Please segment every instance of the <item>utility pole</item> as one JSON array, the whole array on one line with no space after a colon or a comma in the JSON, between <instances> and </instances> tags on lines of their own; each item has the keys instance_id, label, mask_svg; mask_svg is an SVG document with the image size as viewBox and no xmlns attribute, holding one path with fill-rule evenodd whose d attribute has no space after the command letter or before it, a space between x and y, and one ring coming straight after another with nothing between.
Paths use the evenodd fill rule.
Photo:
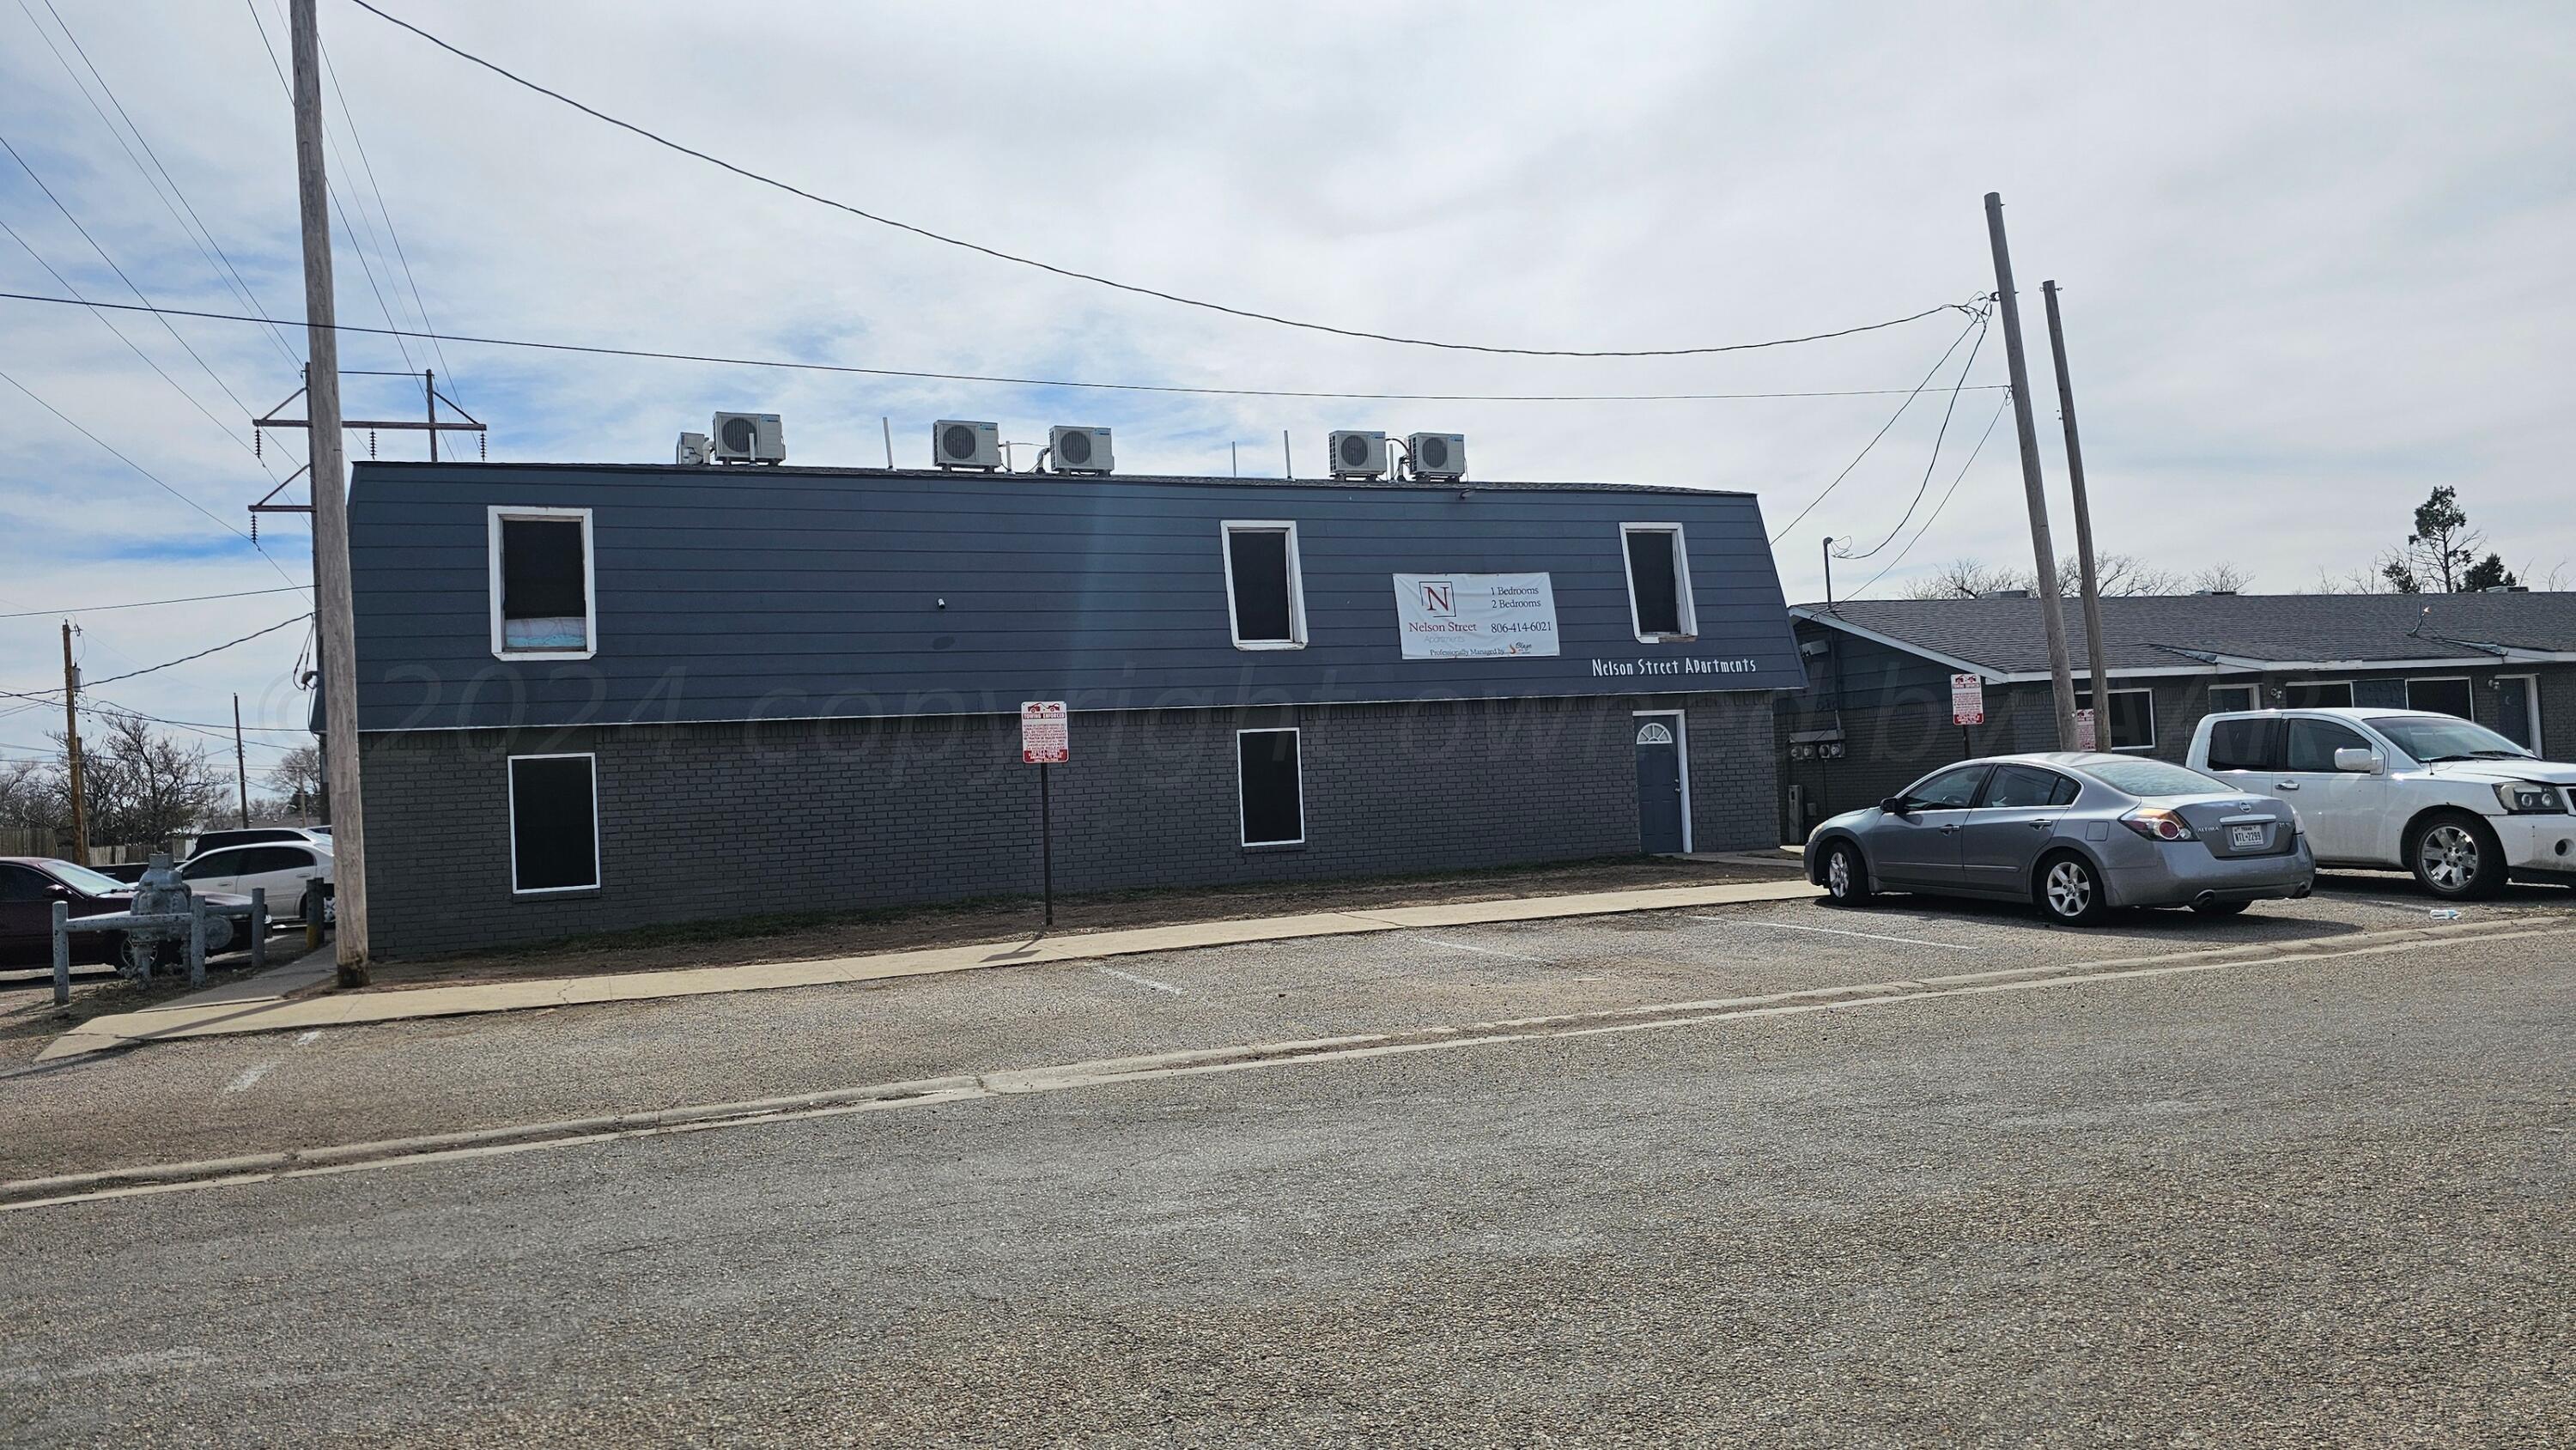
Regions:
<instances>
[{"instance_id":1,"label":"utility pole","mask_svg":"<svg viewBox=\"0 0 2576 1450\"><path fill-rule=\"evenodd\" d=\"M245 828L249 827L250 819L246 779L246 766L238 694L233 695L233 711L235 718L237 779L240 810L240 825Z\"/></svg>"},{"instance_id":2,"label":"utility pole","mask_svg":"<svg viewBox=\"0 0 2576 1450\"><path fill-rule=\"evenodd\" d=\"M438 436L436 408L437 400L434 385L434 371L425 368L423 372L427 420L430 424L428 435L430 462L438 461Z\"/></svg>"},{"instance_id":3,"label":"utility pole","mask_svg":"<svg viewBox=\"0 0 2576 1450\"><path fill-rule=\"evenodd\" d=\"M2062 604L2038 454L2026 363L1999 194L1991 192L1984 197L2005 340L2044 627L2049 654L2060 750L2076 749L2076 710Z\"/></svg>"},{"instance_id":4,"label":"utility pole","mask_svg":"<svg viewBox=\"0 0 2576 1450\"><path fill-rule=\"evenodd\" d=\"M2106 743L2110 702L2099 597L2098 576L2085 479L2055 281L2042 282L2071 481L2080 568L2080 583L2095 715L2097 746Z\"/></svg>"},{"instance_id":5,"label":"utility pole","mask_svg":"<svg viewBox=\"0 0 2576 1450\"><path fill-rule=\"evenodd\" d=\"M1836 540L1831 536L1826 536L1822 542L1822 549L1825 601L1828 612L1832 610L1834 603L1832 577L1832 546Z\"/></svg>"},{"instance_id":6,"label":"utility pole","mask_svg":"<svg viewBox=\"0 0 2576 1450\"><path fill-rule=\"evenodd\" d=\"M72 649L72 625L67 619L62 626L65 685L67 772L75 861L82 866L90 865L90 849L84 788L84 770L77 724L77 700L78 677Z\"/></svg>"},{"instance_id":7,"label":"utility pole","mask_svg":"<svg viewBox=\"0 0 2576 1450\"><path fill-rule=\"evenodd\" d=\"M292 84L308 334L309 474L313 512L313 572L325 715L324 746L337 868L334 884L338 983L345 988L367 984L368 918L359 745L356 736L356 672L346 510L345 469L318 55L316 0L290 0Z\"/></svg>"}]
</instances>

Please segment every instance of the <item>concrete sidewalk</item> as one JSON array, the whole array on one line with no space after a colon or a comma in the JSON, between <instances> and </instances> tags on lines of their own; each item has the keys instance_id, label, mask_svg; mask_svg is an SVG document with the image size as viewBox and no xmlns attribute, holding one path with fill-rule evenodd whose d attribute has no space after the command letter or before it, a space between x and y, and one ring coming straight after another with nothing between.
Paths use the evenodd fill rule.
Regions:
<instances>
[{"instance_id":1,"label":"concrete sidewalk","mask_svg":"<svg viewBox=\"0 0 2576 1450\"><path fill-rule=\"evenodd\" d=\"M38 1062L157 1041L285 1031L480 1013L824 985L1289 939L1803 899L1817 890L1803 880L1644 889L1207 922L1037 937L1024 942L933 948L826 959L295 997L286 994L330 977L333 963L329 947L255 978L149 1010L91 1020L45 1047Z\"/></svg>"}]
</instances>

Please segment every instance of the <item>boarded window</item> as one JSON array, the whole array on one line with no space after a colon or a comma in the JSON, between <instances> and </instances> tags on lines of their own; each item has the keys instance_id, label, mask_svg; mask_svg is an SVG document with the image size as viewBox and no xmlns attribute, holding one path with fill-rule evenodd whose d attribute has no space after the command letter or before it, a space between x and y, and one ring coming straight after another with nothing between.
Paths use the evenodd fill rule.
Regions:
<instances>
[{"instance_id":1,"label":"boarded window","mask_svg":"<svg viewBox=\"0 0 2576 1450\"><path fill-rule=\"evenodd\" d=\"M1688 638L1696 634L1679 527L1624 526L1623 537L1635 632L1641 640Z\"/></svg>"},{"instance_id":2,"label":"boarded window","mask_svg":"<svg viewBox=\"0 0 2576 1450\"><path fill-rule=\"evenodd\" d=\"M509 761L513 889L520 893L597 887L599 880L593 756L516 757Z\"/></svg>"},{"instance_id":3,"label":"boarded window","mask_svg":"<svg viewBox=\"0 0 2576 1450\"><path fill-rule=\"evenodd\" d=\"M1242 841L1246 845L1291 844L1303 841L1302 794L1298 732L1294 729L1239 731L1237 738Z\"/></svg>"},{"instance_id":4,"label":"boarded window","mask_svg":"<svg viewBox=\"0 0 2576 1450\"><path fill-rule=\"evenodd\" d=\"M501 643L504 651L583 650L589 648L589 614L586 521L579 518L503 518L499 522Z\"/></svg>"},{"instance_id":5,"label":"boarded window","mask_svg":"<svg viewBox=\"0 0 2576 1450\"><path fill-rule=\"evenodd\" d=\"M2155 744L2155 725L2151 691L2141 690L2111 690L2107 725L2098 713L2096 719L2097 748L2108 750L2151 750ZM2089 692L2080 692L2077 698L2078 709L2092 708L2093 698Z\"/></svg>"},{"instance_id":6,"label":"boarded window","mask_svg":"<svg viewBox=\"0 0 2576 1450\"><path fill-rule=\"evenodd\" d=\"M1278 646L1304 643L1304 631L1293 526L1225 526L1226 566L1235 644L1242 646Z\"/></svg>"}]
</instances>

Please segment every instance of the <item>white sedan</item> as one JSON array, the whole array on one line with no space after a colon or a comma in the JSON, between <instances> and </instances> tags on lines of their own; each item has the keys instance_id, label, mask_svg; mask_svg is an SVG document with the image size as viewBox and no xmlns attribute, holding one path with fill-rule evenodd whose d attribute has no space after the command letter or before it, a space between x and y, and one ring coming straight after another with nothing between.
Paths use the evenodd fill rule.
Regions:
<instances>
[{"instance_id":1,"label":"white sedan","mask_svg":"<svg viewBox=\"0 0 2576 1450\"><path fill-rule=\"evenodd\" d=\"M309 910L327 910L328 884L334 880L334 855L328 846L319 842L291 843L273 842L219 848L193 857L179 869L180 878L196 891L230 893L246 896L255 888L264 888L272 921L305 916Z\"/></svg>"}]
</instances>

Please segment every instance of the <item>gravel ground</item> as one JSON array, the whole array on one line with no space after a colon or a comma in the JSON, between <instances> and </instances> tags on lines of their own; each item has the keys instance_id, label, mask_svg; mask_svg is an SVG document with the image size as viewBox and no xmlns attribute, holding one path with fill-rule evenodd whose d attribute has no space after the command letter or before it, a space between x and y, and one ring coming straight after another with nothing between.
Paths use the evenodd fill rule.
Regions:
<instances>
[{"instance_id":1,"label":"gravel ground","mask_svg":"<svg viewBox=\"0 0 2576 1450\"><path fill-rule=\"evenodd\" d=\"M0 1214L0 1435L19 1443L691 1443L978 1444L2560 1445L2576 1440L2576 982L2564 936L2498 937L2404 951L1154 1081ZM1970 946L1982 958L2067 939L2002 914L1939 909L1778 919ZM1634 956L1682 972L1739 924L1640 932ZM1944 950L1854 937L1781 972L1855 970ZM1200 979L1155 977L1178 995L1091 974L1161 1011L1184 1010ZM2498 929L2561 926L2564 911L2530 909Z\"/></svg>"}]
</instances>

